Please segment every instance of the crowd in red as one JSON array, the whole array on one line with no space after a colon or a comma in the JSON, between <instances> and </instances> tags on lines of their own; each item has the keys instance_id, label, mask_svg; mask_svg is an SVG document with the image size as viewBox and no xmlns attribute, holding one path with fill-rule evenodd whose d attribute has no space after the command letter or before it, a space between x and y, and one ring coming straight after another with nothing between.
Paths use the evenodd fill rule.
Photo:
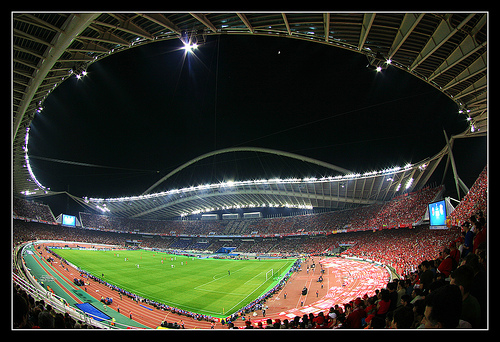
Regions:
<instances>
[{"instance_id":1,"label":"crowd in red","mask_svg":"<svg viewBox=\"0 0 500 342\"><path fill-rule=\"evenodd\" d=\"M13 198L13 209L14 207L13 216L15 218L24 218L41 222L51 223L55 223L55 219L53 214L49 206L45 204L34 201L30 201L18 198Z\"/></svg>"},{"instance_id":2,"label":"crowd in red","mask_svg":"<svg viewBox=\"0 0 500 342\"><path fill-rule=\"evenodd\" d=\"M357 234L354 245L342 253L342 255L349 256L357 256L373 260L391 266L396 270L398 274L407 274L412 271L423 261L437 258L443 247L451 241L457 240L460 236L460 228L454 228L447 230L432 230L428 229L401 229L383 230L375 234L371 233Z\"/></svg>"},{"instance_id":3,"label":"crowd in red","mask_svg":"<svg viewBox=\"0 0 500 342\"><path fill-rule=\"evenodd\" d=\"M479 210L483 212L485 217L487 214L487 193L488 185L487 166L485 166L477 179L466 195L457 206L453 212L451 213L449 218L453 226L458 226L468 220L472 213L476 212Z\"/></svg>"},{"instance_id":4,"label":"crowd in red","mask_svg":"<svg viewBox=\"0 0 500 342\"><path fill-rule=\"evenodd\" d=\"M396 227L408 227L420 221L425 213L428 203L438 195L443 188L438 187L434 188L426 188L413 193L406 193L393 199L385 204L376 204L348 209L315 214L262 219L217 220L211 221L196 220L188 221L161 221L121 218L105 215L80 212L79 217L82 227L104 231L146 233L157 235L169 236L190 235L251 235L270 236L281 235L328 234L334 232L358 231ZM49 206L33 202L16 199L14 206L14 217L36 218L39 222L41 217L54 223L54 219Z\"/></svg>"}]
</instances>

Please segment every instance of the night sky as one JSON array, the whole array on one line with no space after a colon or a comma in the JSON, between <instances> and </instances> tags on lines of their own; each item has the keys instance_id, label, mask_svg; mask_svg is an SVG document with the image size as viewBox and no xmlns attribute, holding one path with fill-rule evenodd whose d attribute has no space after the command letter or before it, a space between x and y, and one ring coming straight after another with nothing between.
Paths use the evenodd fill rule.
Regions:
<instances>
[{"instance_id":1,"label":"night sky","mask_svg":"<svg viewBox=\"0 0 500 342\"><path fill-rule=\"evenodd\" d=\"M379 73L367 67L367 58L360 54L316 43L292 39L251 36L210 36L191 54L184 52L180 39L153 43L113 55L91 65L87 76L78 80L73 76L52 92L44 104L44 110L32 122L29 145L32 168L41 183L55 191L67 191L81 197L113 197L139 194L176 167L200 155L217 149L240 146L266 147L304 155L359 172L417 162L436 153L445 146L443 127L450 135L462 132L467 126L465 115L459 114L456 104L431 86L403 71L391 66ZM163 190L231 179L238 180L294 176L298 177L332 175L330 171L281 157L245 152L222 155L204 160L190 167L157 188ZM454 150L459 175L470 187L486 163L486 137L457 140ZM450 170L446 185L453 197L454 188ZM430 180L440 183L444 164ZM72 162L88 164L92 166L76 165Z\"/></svg>"}]
</instances>

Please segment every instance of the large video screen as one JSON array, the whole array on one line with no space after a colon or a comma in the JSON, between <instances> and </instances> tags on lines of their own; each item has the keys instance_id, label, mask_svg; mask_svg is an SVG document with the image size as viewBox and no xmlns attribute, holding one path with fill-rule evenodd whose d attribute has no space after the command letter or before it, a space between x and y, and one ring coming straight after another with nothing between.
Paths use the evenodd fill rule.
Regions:
<instances>
[{"instance_id":1,"label":"large video screen","mask_svg":"<svg viewBox=\"0 0 500 342\"><path fill-rule=\"evenodd\" d=\"M444 199L439 201L435 202L429 204L429 217L431 229L434 228L434 229L439 228L446 228L446 219L447 215L446 210L446 204Z\"/></svg>"},{"instance_id":2,"label":"large video screen","mask_svg":"<svg viewBox=\"0 0 500 342\"><path fill-rule=\"evenodd\" d=\"M66 226L75 227L76 225L76 217L74 216L63 214L62 217L62 225Z\"/></svg>"}]
</instances>

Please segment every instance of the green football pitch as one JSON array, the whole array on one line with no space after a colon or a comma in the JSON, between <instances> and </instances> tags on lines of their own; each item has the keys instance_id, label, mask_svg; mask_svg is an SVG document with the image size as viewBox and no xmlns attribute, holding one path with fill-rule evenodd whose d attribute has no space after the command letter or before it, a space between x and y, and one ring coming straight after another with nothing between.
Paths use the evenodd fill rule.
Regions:
<instances>
[{"instance_id":1,"label":"green football pitch","mask_svg":"<svg viewBox=\"0 0 500 342\"><path fill-rule=\"evenodd\" d=\"M205 258L201 259L157 252L136 250L106 251L59 249L54 251L68 261L80 268L114 285L143 297L181 309L220 318L229 316L268 291L282 278L294 263L296 259L285 259L237 260Z\"/></svg>"}]
</instances>

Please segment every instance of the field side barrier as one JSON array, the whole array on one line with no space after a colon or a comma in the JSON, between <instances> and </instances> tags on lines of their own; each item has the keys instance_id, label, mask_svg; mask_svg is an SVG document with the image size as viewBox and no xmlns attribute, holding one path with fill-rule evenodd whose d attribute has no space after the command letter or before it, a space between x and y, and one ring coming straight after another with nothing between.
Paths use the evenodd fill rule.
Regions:
<instances>
[{"instance_id":1,"label":"field side barrier","mask_svg":"<svg viewBox=\"0 0 500 342\"><path fill-rule=\"evenodd\" d=\"M100 322L93 319L91 314L88 314L77 308L69 306L63 298L43 288L29 271L25 264L24 259L22 259L23 267L24 272L28 278L28 280L24 279L12 271L13 281L36 300L43 300L47 306L48 303L55 311L63 314L68 313L76 322L80 321L100 329L141 329L136 327L125 325L116 322L111 324L111 321L102 321ZM31 242L24 245L24 246L21 250L33 244Z\"/></svg>"}]
</instances>

